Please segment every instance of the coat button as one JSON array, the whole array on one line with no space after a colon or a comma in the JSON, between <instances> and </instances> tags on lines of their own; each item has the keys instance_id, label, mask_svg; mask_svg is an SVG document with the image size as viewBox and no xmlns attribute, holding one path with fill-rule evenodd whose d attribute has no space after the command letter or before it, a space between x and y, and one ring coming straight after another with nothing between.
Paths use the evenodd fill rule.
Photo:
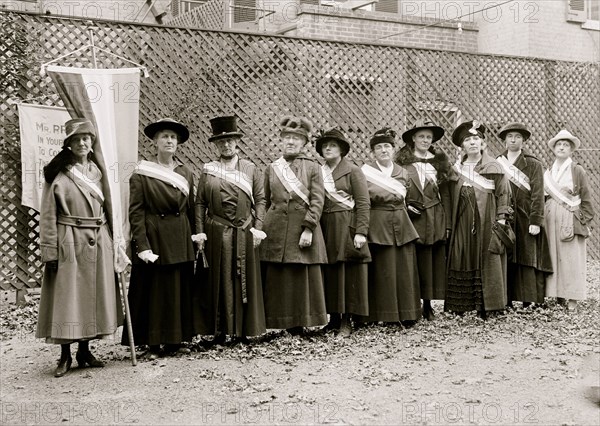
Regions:
<instances>
[{"instance_id":1,"label":"coat button","mask_svg":"<svg viewBox=\"0 0 600 426\"><path fill-rule=\"evenodd\" d=\"M95 222L99 225L103 224L102 223L102 220L100 219L99 219Z\"/></svg>"},{"instance_id":2,"label":"coat button","mask_svg":"<svg viewBox=\"0 0 600 426\"><path fill-rule=\"evenodd\" d=\"M90 246L94 246L95 244L95 240L93 239L89 239L89 244Z\"/></svg>"},{"instance_id":3,"label":"coat button","mask_svg":"<svg viewBox=\"0 0 600 426\"><path fill-rule=\"evenodd\" d=\"M80 225L82 224L82 220L80 219L76 219L75 223L77 224L75 225Z\"/></svg>"},{"instance_id":4,"label":"coat button","mask_svg":"<svg viewBox=\"0 0 600 426\"><path fill-rule=\"evenodd\" d=\"M178 212L174 214L176 215L174 216L179 217L180 215L180 213Z\"/></svg>"},{"instance_id":5,"label":"coat button","mask_svg":"<svg viewBox=\"0 0 600 426\"><path fill-rule=\"evenodd\" d=\"M164 219L165 215L166 214L160 214L160 217Z\"/></svg>"}]
</instances>

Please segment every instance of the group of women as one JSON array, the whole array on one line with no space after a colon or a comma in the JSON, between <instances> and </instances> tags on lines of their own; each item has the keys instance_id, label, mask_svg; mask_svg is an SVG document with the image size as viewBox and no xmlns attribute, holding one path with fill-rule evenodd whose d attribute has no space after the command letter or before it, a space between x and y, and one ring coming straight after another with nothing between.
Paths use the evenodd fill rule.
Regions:
<instances>
[{"instance_id":1,"label":"group of women","mask_svg":"<svg viewBox=\"0 0 600 426\"><path fill-rule=\"evenodd\" d=\"M433 320L432 300L445 300L445 310L459 314L476 310L481 317L510 305L514 301L541 304L546 296L559 298L570 307L585 297L585 243L593 213L585 170L570 157L581 141L564 129L547 143L556 160L544 175L541 163L523 147L531 133L522 123L509 123L499 133L508 150L494 159L485 144L486 128L476 120L463 123L453 130L451 141L462 150L455 164L434 144L444 136L444 129L429 122L419 122L401 135L405 145L398 150L396 132L388 127L379 130L368 140L373 159L360 168L346 158L352 147L339 128L318 132L313 143L323 165L302 154L311 139L312 124L305 118L289 116L280 121L281 157L267 166L263 175L252 162L239 158L237 145L243 136L233 116L212 118L212 137L220 157L204 165L194 196L194 174L174 156L178 147L189 139L189 130L176 120L162 119L145 127L144 133L155 142L157 157L140 162L130 181L130 217L133 261L128 297L135 345L147 345L151 360L165 354L190 352L184 344L198 335L212 335L214 343L223 343L228 337L245 341L270 329L285 329L292 334L303 334L304 327L323 326L347 338L353 327L379 322L412 325L422 317ZM80 367L103 367L88 349L90 339L110 337L123 320L112 261L113 255L110 227L105 215L101 176L92 154L96 131L91 121L79 118L67 121L63 150L46 166L40 229L42 259L45 263L37 336L61 345L61 356L54 375L61 378L71 367L70 343L79 342L76 358ZM130 337L125 327L121 343L129 344Z\"/></svg>"}]
</instances>

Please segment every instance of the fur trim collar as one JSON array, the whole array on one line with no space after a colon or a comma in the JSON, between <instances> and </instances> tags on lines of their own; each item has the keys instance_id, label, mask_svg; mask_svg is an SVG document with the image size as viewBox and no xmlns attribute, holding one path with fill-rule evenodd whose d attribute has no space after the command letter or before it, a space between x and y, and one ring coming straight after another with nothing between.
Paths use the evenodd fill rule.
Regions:
<instances>
[{"instance_id":1,"label":"fur trim collar","mask_svg":"<svg viewBox=\"0 0 600 426\"><path fill-rule=\"evenodd\" d=\"M423 162L431 164L436 169L438 182L441 183L447 180L451 171L451 165L447 156L441 149L437 149L431 146L428 151L434 155L432 158L424 159L416 157L413 152L408 146L403 146L398 152L395 160L399 165L404 166L419 162Z\"/></svg>"}]
</instances>

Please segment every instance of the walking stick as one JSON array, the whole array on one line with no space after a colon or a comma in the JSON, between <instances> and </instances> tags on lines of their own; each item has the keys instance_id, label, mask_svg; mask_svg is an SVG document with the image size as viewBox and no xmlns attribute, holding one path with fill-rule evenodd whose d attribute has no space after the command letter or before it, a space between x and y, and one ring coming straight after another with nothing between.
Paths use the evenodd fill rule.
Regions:
<instances>
[{"instance_id":1,"label":"walking stick","mask_svg":"<svg viewBox=\"0 0 600 426\"><path fill-rule=\"evenodd\" d=\"M131 356L133 366L136 366L137 362L135 350L134 339L132 329L132 325L131 321L129 305L127 295L125 289L125 273L121 271L120 275L120 284L125 310L125 320L129 339Z\"/></svg>"}]
</instances>

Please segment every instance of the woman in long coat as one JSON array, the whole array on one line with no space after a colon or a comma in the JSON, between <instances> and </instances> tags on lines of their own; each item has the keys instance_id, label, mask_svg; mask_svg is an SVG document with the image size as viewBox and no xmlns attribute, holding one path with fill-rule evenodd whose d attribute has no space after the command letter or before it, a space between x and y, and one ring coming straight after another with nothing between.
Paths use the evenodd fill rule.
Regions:
<instances>
[{"instance_id":1,"label":"woman in long coat","mask_svg":"<svg viewBox=\"0 0 600 426\"><path fill-rule=\"evenodd\" d=\"M292 334L302 334L304 326L316 326L325 324L327 320L323 284L320 265L327 262L326 250L320 223L325 197L322 174L317 163L302 155L301 151L309 139L309 135L312 125L307 119L296 117L284 117L281 122L281 146L284 155L266 168L264 185L267 210L263 227L267 237L261 244L261 260L263 264L263 282L266 322L267 328L287 329Z\"/></svg>"},{"instance_id":2,"label":"woman in long coat","mask_svg":"<svg viewBox=\"0 0 600 426\"><path fill-rule=\"evenodd\" d=\"M145 127L144 132L157 145L157 156L151 161L141 161L130 179L130 203L129 212L132 234L132 252L135 253L128 298L130 306L135 345L148 345L150 349L149 359L156 359L161 353L161 343L165 353L190 352L180 343L193 340L193 309L192 290L194 266L194 246L191 238L194 221L193 178L192 172L174 157L178 145L186 142L189 136L188 129L182 124L170 119L162 119ZM129 345L129 339L125 328L122 341L123 345Z\"/></svg>"},{"instance_id":3,"label":"woman in long coat","mask_svg":"<svg viewBox=\"0 0 600 426\"><path fill-rule=\"evenodd\" d=\"M546 278L546 296L559 298L560 303L568 302L568 309L574 309L578 300L586 299L586 240L589 236L589 226L595 214L586 172L580 164L572 160L572 153L580 147L581 141L566 130L562 130L548 142L549 148L553 151L555 158L553 165L544 173L544 185L548 196L545 207L545 220L552 263L554 273Z\"/></svg>"},{"instance_id":4,"label":"woman in long coat","mask_svg":"<svg viewBox=\"0 0 600 426\"><path fill-rule=\"evenodd\" d=\"M329 329L339 329L339 336L348 337L351 333L351 315L368 316L368 273L367 262L371 261L367 241L370 202L366 179L358 167L346 159L350 146L343 133L337 129L331 129L319 135L315 142L315 149L326 161L321 167L324 181L326 198L321 223L327 251L328 264L322 266L324 280L327 311L330 316Z\"/></svg>"},{"instance_id":5,"label":"woman in long coat","mask_svg":"<svg viewBox=\"0 0 600 426\"><path fill-rule=\"evenodd\" d=\"M375 157L375 161L363 165L362 170L367 179L371 206L368 239L372 260L369 266L369 315L360 319L365 322L376 322L380 321L394 323L401 322L406 326L412 326L421 316L419 281L415 242L419 237L407 213L405 203L406 189L409 179L407 170L394 163L396 132L388 127L376 132L370 140L370 145Z\"/></svg>"},{"instance_id":6,"label":"woman in long coat","mask_svg":"<svg viewBox=\"0 0 600 426\"><path fill-rule=\"evenodd\" d=\"M448 181L448 176L452 171L447 155L440 149L432 145L443 137L444 129L429 122L418 121L414 127L403 133L402 137L406 145L400 149L396 157L396 162L407 169L410 180L406 201L408 213L419 235L416 246L421 297L423 301L423 317L432 321L434 314L430 301L434 299L444 299L446 290L446 241L451 229L451 204Z\"/></svg>"},{"instance_id":7,"label":"woman in long coat","mask_svg":"<svg viewBox=\"0 0 600 426\"><path fill-rule=\"evenodd\" d=\"M544 223L544 197L543 168L541 163L538 159L523 148L523 144L530 138L531 133L524 124L515 122L506 124L499 132L499 137L505 141L506 151L498 156L497 161L502 165L504 173L510 181L514 214L513 219L515 235L515 244L508 265L508 305L512 307L512 301L522 301L525 308L533 303L543 304L545 295L545 277L553 272Z\"/></svg>"},{"instance_id":8,"label":"woman in long coat","mask_svg":"<svg viewBox=\"0 0 600 426\"><path fill-rule=\"evenodd\" d=\"M456 165L458 174L456 180L451 182L452 210L452 231L448 259L448 283L444 310L459 313L476 310L482 318L486 318L486 312L504 309L507 301L506 248L510 243L512 231L506 223L512 213L510 205L510 185L499 164L482 149L485 127L475 120L460 124L453 132L452 141L457 146L462 147L464 156Z\"/></svg>"},{"instance_id":9,"label":"woman in long coat","mask_svg":"<svg viewBox=\"0 0 600 426\"><path fill-rule=\"evenodd\" d=\"M197 276L199 317L195 324L195 332L201 335L211 334L215 336L213 343L223 343L228 334L245 342L247 336L260 335L266 331L258 245L266 235L262 231L265 209L265 201L262 175L254 164L238 157L236 145L243 135L237 128L236 116L215 117L210 121L214 133L208 140L216 145L220 155L220 159L205 164L200 178L196 195L196 234L193 238L199 241L200 249L206 251L207 267L203 267L200 256L197 265Z\"/></svg>"},{"instance_id":10,"label":"woman in long coat","mask_svg":"<svg viewBox=\"0 0 600 426\"><path fill-rule=\"evenodd\" d=\"M61 344L61 357L54 376L61 377L69 371L72 361L69 344L79 342L76 358L80 367L103 367L103 363L95 358L89 350L89 339L111 338L122 320L122 313L113 263L113 244L104 209L104 196L100 182L102 174L92 159L92 145L96 137L96 130L88 119L75 118L65 124L67 135L62 149L44 169L45 182L42 199L40 217L40 238L41 256L45 266L36 336L45 339L47 343Z\"/></svg>"}]
</instances>

